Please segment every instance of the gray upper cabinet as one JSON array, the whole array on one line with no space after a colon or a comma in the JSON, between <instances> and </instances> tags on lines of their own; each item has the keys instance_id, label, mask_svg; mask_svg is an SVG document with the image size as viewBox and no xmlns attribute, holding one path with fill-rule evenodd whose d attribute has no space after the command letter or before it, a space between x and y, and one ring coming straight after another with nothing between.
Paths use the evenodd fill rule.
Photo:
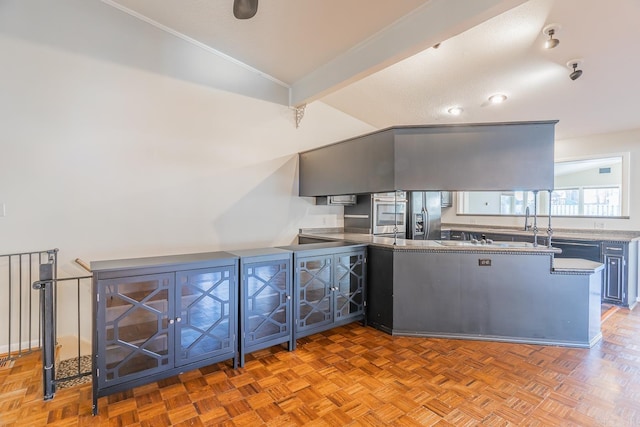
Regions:
<instances>
[{"instance_id":1,"label":"gray upper cabinet","mask_svg":"<svg viewBox=\"0 0 640 427\"><path fill-rule=\"evenodd\" d=\"M394 129L389 129L306 152L299 153L300 165L300 196L323 196L394 191Z\"/></svg>"},{"instance_id":2,"label":"gray upper cabinet","mask_svg":"<svg viewBox=\"0 0 640 427\"><path fill-rule=\"evenodd\" d=\"M321 196L337 194L356 194L382 192L397 190L415 191L444 190L452 191L497 190L541 190L554 189L554 129L556 121L542 121L459 125L394 127L313 150L300 153L300 196Z\"/></svg>"}]
</instances>

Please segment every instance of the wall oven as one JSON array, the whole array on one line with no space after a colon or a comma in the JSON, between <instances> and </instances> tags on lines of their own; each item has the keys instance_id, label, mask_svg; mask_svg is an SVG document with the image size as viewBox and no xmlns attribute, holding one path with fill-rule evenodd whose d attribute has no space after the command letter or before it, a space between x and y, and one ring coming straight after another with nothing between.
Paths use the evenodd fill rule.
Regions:
<instances>
[{"instance_id":1,"label":"wall oven","mask_svg":"<svg viewBox=\"0 0 640 427\"><path fill-rule=\"evenodd\" d=\"M406 192L402 191L397 192L381 193L375 193L371 195L372 199L372 214L371 218L372 232L374 235L399 233L404 234L406 230L407 210L407 201Z\"/></svg>"}]
</instances>

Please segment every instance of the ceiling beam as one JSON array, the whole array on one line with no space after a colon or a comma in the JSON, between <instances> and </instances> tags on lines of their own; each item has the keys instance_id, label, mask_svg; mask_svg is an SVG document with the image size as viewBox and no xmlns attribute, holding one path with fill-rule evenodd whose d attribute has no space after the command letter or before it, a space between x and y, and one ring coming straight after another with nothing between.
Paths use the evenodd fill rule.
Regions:
<instances>
[{"instance_id":1,"label":"ceiling beam","mask_svg":"<svg viewBox=\"0 0 640 427\"><path fill-rule=\"evenodd\" d=\"M296 82L291 86L290 105L295 106L311 102L441 42L465 31L512 8L524 3L529 0L431 0L405 17L317 69Z\"/></svg>"}]
</instances>

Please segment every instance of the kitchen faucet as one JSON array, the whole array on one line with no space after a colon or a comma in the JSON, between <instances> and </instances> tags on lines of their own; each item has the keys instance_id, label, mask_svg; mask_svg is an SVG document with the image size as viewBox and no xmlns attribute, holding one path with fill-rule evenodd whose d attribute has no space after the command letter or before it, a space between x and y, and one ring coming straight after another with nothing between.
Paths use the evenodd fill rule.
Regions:
<instances>
[{"instance_id":1,"label":"kitchen faucet","mask_svg":"<svg viewBox=\"0 0 640 427\"><path fill-rule=\"evenodd\" d=\"M531 226L528 224L530 213L529 206L527 206L525 212L525 218L524 231L526 231L530 230Z\"/></svg>"}]
</instances>

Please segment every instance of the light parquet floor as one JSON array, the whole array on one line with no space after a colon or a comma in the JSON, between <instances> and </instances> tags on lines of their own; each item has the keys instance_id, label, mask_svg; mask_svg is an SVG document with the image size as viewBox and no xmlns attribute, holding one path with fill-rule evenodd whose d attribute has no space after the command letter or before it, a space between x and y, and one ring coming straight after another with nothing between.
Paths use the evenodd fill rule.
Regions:
<instances>
[{"instance_id":1,"label":"light parquet floor","mask_svg":"<svg viewBox=\"0 0 640 427\"><path fill-rule=\"evenodd\" d=\"M603 325L604 340L592 349L581 349L474 341L396 337L357 324L353 324L299 340L295 353L278 347L251 354L244 368L233 370L230 363L221 363L99 400L99 416L91 417L91 387L87 385L59 391L49 403L42 400L41 371L37 355L20 358L10 370L0 371L0 426L32 426L47 425L70 426L285 426L376 426L387 425L410 426L640 426L640 310L621 309L612 313Z\"/></svg>"}]
</instances>

